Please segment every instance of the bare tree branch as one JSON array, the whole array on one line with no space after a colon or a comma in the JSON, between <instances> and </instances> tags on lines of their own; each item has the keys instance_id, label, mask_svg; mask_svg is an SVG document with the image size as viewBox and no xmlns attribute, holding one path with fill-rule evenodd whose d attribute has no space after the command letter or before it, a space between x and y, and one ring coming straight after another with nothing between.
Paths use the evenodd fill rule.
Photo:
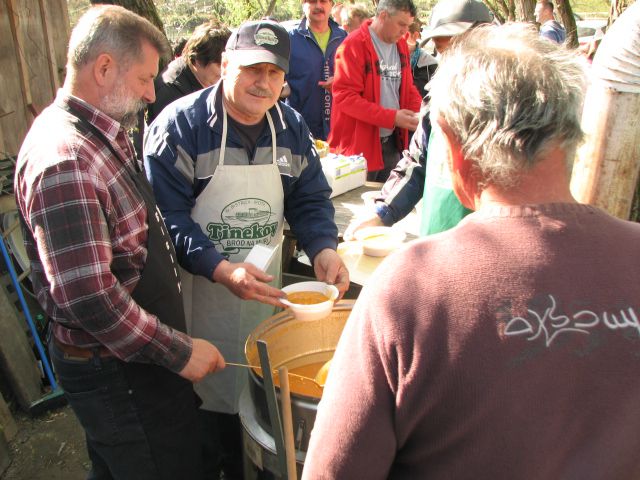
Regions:
<instances>
[{"instance_id":1,"label":"bare tree branch","mask_svg":"<svg viewBox=\"0 0 640 480\"><path fill-rule=\"evenodd\" d=\"M265 13L265 16L271 16L275 8L276 2L276 0L270 0L267 9Z\"/></svg>"}]
</instances>

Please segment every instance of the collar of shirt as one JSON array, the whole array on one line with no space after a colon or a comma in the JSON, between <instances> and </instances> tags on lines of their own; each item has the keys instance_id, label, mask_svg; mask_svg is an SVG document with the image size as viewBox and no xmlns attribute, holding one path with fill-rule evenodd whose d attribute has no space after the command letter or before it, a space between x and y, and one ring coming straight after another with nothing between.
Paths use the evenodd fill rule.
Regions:
<instances>
[{"instance_id":1,"label":"collar of shirt","mask_svg":"<svg viewBox=\"0 0 640 480\"><path fill-rule=\"evenodd\" d=\"M112 142L116 141L118 134L125 131L118 122L110 117L82 99L72 95L62 89L59 89L55 101L56 105L63 107L67 105L76 110L80 113Z\"/></svg>"},{"instance_id":2,"label":"collar of shirt","mask_svg":"<svg viewBox=\"0 0 640 480\"><path fill-rule=\"evenodd\" d=\"M123 154L120 158L122 162L130 168L138 169L135 164L136 160L136 156L134 152L127 133L120 123L84 100L78 97L72 95L62 89L59 89L54 103L61 108L68 106L75 110L98 129L107 139L112 144L116 144Z\"/></svg>"}]
</instances>

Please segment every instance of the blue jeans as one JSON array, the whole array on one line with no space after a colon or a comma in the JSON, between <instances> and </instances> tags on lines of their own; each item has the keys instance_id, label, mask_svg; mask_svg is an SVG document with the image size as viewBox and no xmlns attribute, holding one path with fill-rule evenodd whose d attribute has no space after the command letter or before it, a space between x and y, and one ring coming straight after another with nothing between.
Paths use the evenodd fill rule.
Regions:
<instances>
[{"instance_id":1,"label":"blue jeans","mask_svg":"<svg viewBox=\"0 0 640 480\"><path fill-rule=\"evenodd\" d=\"M101 357L96 354L93 358L85 359L67 356L51 341L49 350L57 376L69 403L85 431L87 448L93 466L88 478L98 480L144 480L173 479L198 480L202 478L202 458L198 432L196 396L191 383L163 368L155 365L123 362L113 357Z\"/></svg>"}]
</instances>

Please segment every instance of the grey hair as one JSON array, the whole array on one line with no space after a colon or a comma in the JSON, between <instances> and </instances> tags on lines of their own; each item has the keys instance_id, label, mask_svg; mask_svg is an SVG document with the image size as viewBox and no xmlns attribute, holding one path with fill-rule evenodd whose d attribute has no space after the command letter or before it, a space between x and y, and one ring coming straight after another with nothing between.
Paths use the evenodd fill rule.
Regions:
<instances>
[{"instance_id":1,"label":"grey hair","mask_svg":"<svg viewBox=\"0 0 640 480\"><path fill-rule=\"evenodd\" d=\"M482 185L491 184L508 188L517 184L520 174L533 167L545 154L548 149L557 146L566 151L568 168L578 144L582 141L581 114L585 88L585 71L577 54L540 37L530 24L512 23L500 26L479 26L456 38L445 53L431 84L430 95L431 120L434 125L439 118L446 122L460 143L464 157L472 162Z\"/></svg>"},{"instance_id":2,"label":"grey hair","mask_svg":"<svg viewBox=\"0 0 640 480\"><path fill-rule=\"evenodd\" d=\"M409 13L412 17L416 17L417 13L417 9L415 5L412 0L380 0L377 6L376 10L376 14L379 15L384 11L387 11L390 15L394 15L400 11L404 11Z\"/></svg>"},{"instance_id":3,"label":"grey hair","mask_svg":"<svg viewBox=\"0 0 640 480\"><path fill-rule=\"evenodd\" d=\"M72 72L94 60L103 53L111 54L127 68L132 62L141 58L143 41L147 41L159 54L163 58L168 58L170 49L167 39L154 25L144 18L122 7L113 5L102 5L91 8L82 16L71 34L67 56L67 70Z\"/></svg>"}]
</instances>

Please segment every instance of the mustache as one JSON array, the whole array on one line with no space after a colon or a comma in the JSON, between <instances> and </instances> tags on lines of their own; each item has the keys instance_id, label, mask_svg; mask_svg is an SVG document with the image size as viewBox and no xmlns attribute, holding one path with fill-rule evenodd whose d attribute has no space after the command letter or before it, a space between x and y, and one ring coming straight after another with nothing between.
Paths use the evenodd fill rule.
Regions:
<instances>
[{"instance_id":1,"label":"mustache","mask_svg":"<svg viewBox=\"0 0 640 480\"><path fill-rule=\"evenodd\" d=\"M271 91L264 89L262 89L255 87L252 88L247 91L252 95L253 95L261 97L270 98L272 95Z\"/></svg>"}]
</instances>

